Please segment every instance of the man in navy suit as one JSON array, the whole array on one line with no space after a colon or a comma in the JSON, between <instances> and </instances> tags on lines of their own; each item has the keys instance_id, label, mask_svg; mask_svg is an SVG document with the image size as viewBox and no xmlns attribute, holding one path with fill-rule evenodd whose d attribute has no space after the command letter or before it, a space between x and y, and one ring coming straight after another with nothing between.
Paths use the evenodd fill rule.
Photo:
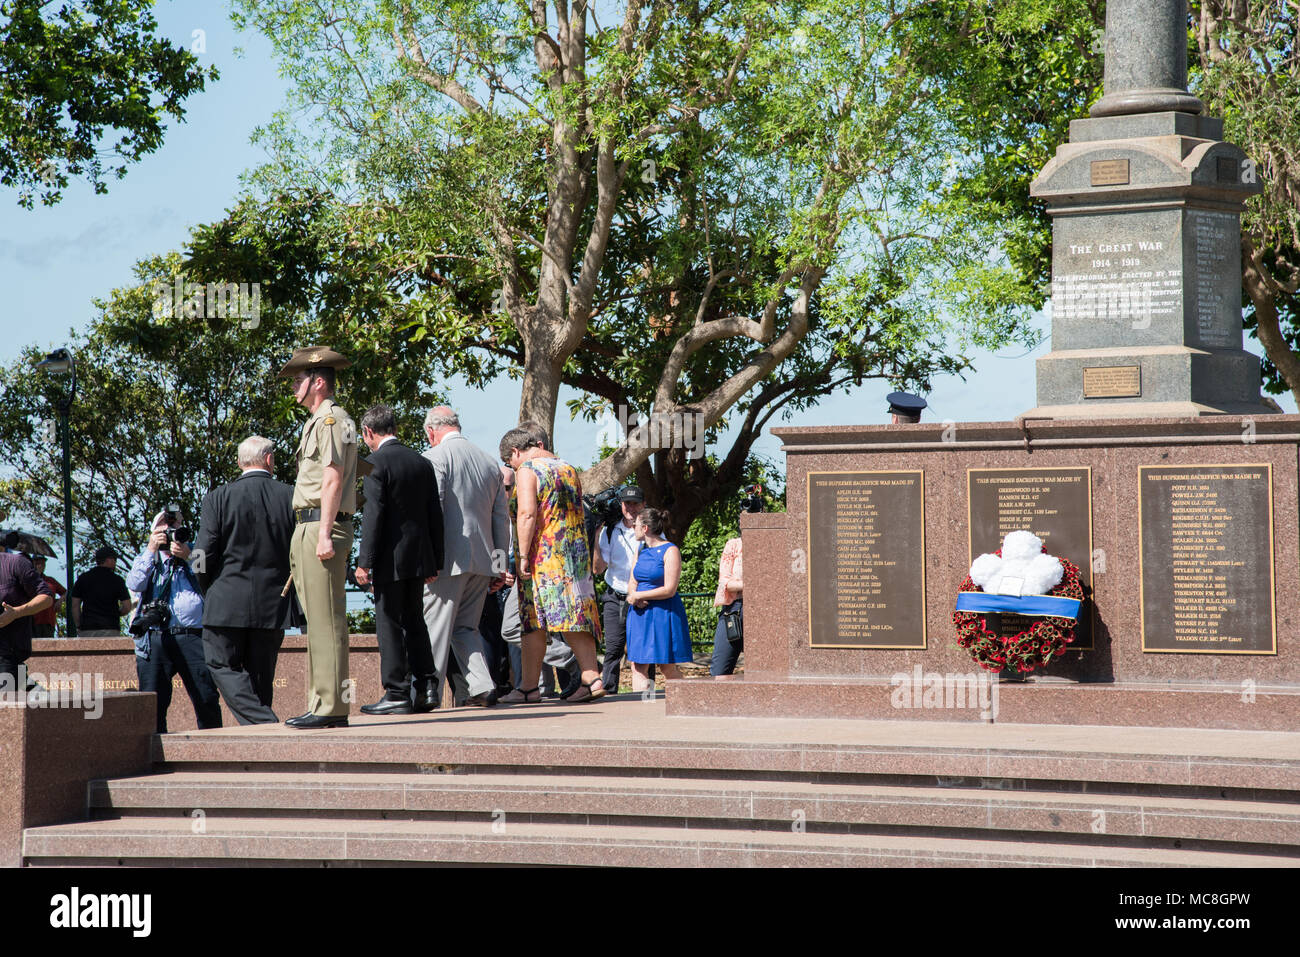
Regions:
<instances>
[{"instance_id":1,"label":"man in navy suit","mask_svg":"<svg viewBox=\"0 0 1300 957\"><path fill-rule=\"evenodd\" d=\"M435 666L423 609L424 584L434 582L443 564L443 518L435 473L421 455L396 440L396 421L393 409L381 405L370 408L361 419L362 439L371 451L367 461L373 470L365 477L362 537L355 578L362 585L373 583L376 608L376 628L385 694L380 701L360 708L366 714L407 714L432 710L436 703ZM416 698L411 701L411 674L415 676Z\"/></svg>"},{"instance_id":2,"label":"man in navy suit","mask_svg":"<svg viewBox=\"0 0 1300 957\"><path fill-rule=\"evenodd\" d=\"M293 593L284 594L289 575L289 548L294 529L291 486L274 480L273 442L261 436L250 436L237 447L241 478L208 492L201 505L199 530L191 562L204 592L203 629L204 657L222 698L240 724L279 723L272 707L274 674L285 628L296 624Z\"/></svg>"}]
</instances>

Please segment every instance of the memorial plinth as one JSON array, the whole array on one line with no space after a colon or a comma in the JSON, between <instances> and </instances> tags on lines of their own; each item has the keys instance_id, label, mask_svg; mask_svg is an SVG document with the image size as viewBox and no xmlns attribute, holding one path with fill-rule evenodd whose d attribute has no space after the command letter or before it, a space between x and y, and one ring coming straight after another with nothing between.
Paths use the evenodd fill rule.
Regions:
<instances>
[{"instance_id":1,"label":"memorial plinth","mask_svg":"<svg viewBox=\"0 0 1300 957\"><path fill-rule=\"evenodd\" d=\"M973 675L980 669L957 643L951 619L956 595L974 554L993 547L1011 527L1033 529L1056 552L1078 563L1090 593L1075 646L1024 684L999 684L997 722L1104 724L1300 730L1300 656L1292 638L1300 627L1300 543L1296 535L1300 416L1272 415L1256 419L1235 416L775 429L787 455L787 513L742 517L745 551L764 560L746 563L746 666L742 681L672 683L667 700L671 714L767 715L988 721L977 708L898 707L898 675ZM838 519L833 510L845 507L824 491L833 476L855 501L866 482L909 481L908 486L872 485L905 502L905 489L923 489L918 507L878 508L865 524L859 504ZM878 593L876 581L920 554L924 573ZM912 588L924 588L921 609L911 603Z\"/></svg>"}]
</instances>

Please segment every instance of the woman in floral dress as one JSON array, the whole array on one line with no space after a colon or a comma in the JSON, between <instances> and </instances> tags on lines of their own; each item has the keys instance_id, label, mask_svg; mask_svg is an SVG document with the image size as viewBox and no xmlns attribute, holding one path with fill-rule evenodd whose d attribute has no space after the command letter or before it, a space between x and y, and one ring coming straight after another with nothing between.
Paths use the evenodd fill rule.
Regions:
<instances>
[{"instance_id":1,"label":"woman in floral dress","mask_svg":"<svg viewBox=\"0 0 1300 957\"><path fill-rule=\"evenodd\" d=\"M592 700L606 695L597 665L596 644L600 619L590 567L590 554L584 529L581 487L577 470L548 450L546 432L535 426L525 425L507 432L500 442L501 460L515 470L516 480L510 506L516 525L516 558L518 575L520 615L525 632L521 641L523 676L539 675L549 632L562 634L582 669L582 685L567 699L571 702ZM539 703L541 692L534 682L533 688L518 687L501 699L502 703Z\"/></svg>"}]
</instances>

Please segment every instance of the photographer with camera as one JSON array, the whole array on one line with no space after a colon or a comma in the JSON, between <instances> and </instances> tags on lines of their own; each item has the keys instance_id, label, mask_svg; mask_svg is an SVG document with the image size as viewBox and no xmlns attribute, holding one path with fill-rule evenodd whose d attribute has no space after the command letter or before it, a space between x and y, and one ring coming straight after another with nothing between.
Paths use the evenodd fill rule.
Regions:
<instances>
[{"instance_id":1,"label":"photographer with camera","mask_svg":"<svg viewBox=\"0 0 1300 957\"><path fill-rule=\"evenodd\" d=\"M622 662L625 653L628 607L626 587L642 545L635 535L636 520L644 507L644 494L638 486L628 485L619 490L602 492L593 504L604 512L604 522L593 550L593 572L604 577L607 588L601 600L605 651L602 682L609 694L618 694ZM652 665L649 673L652 681L655 673Z\"/></svg>"},{"instance_id":2,"label":"photographer with camera","mask_svg":"<svg viewBox=\"0 0 1300 957\"><path fill-rule=\"evenodd\" d=\"M219 693L205 661L202 635L203 595L188 562L194 533L184 525L179 506L171 504L154 518L147 548L136 559L127 578L127 588L140 593L140 607L129 628L134 640L139 690L157 694L157 733L167 733L166 716L172 698L172 676L179 674L192 701L199 729L222 727Z\"/></svg>"}]
</instances>

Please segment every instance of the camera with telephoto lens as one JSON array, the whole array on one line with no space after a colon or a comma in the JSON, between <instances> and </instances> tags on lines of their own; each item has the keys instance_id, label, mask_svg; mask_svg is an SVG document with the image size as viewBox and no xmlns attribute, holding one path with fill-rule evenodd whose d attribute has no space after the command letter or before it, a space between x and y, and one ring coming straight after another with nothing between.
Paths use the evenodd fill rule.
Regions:
<instances>
[{"instance_id":1,"label":"camera with telephoto lens","mask_svg":"<svg viewBox=\"0 0 1300 957\"><path fill-rule=\"evenodd\" d=\"M188 526L180 525L180 506L176 503L169 503L164 512L164 520L168 526L165 530L169 547L172 543L190 544L193 539L193 531Z\"/></svg>"},{"instance_id":2,"label":"camera with telephoto lens","mask_svg":"<svg viewBox=\"0 0 1300 957\"><path fill-rule=\"evenodd\" d=\"M741 499L740 504L742 511L750 513L757 513L763 511L763 486L760 484L754 484L749 486L745 490L745 496Z\"/></svg>"},{"instance_id":3,"label":"camera with telephoto lens","mask_svg":"<svg viewBox=\"0 0 1300 957\"><path fill-rule=\"evenodd\" d=\"M171 607L166 601L153 601L141 605L136 616L130 623L129 630L132 635L138 637L150 630L160 630L171 620Z\"/></svg>"}]
</instances>

